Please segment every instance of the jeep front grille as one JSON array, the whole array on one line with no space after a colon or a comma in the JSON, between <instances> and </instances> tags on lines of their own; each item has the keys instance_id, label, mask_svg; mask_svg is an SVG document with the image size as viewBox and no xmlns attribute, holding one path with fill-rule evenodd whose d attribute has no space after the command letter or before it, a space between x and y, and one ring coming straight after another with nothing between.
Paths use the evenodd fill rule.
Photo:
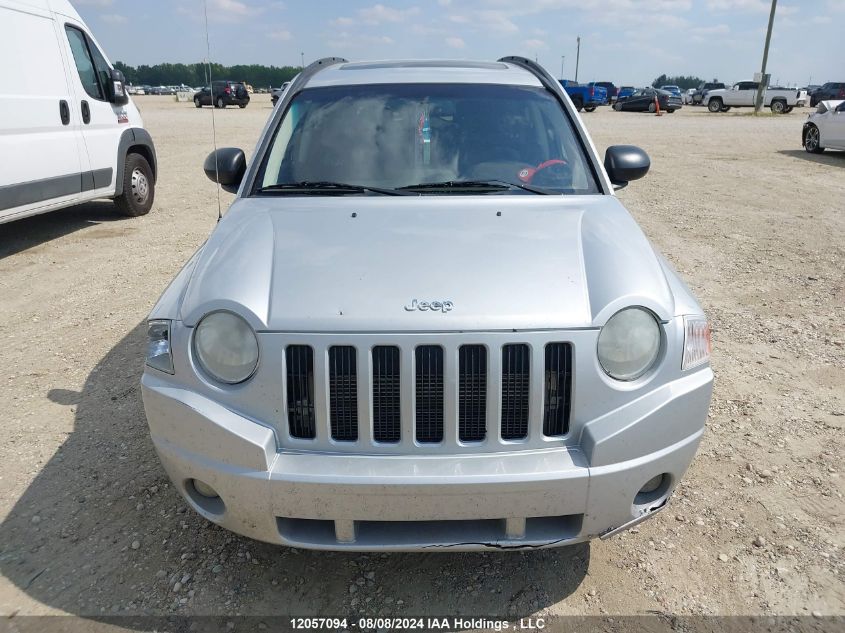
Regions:
<instances>
[{"instance_id":1,"label":"jeep front grille","mask_svg":"<svg viewBox=\"0 0 845 633\"><path fill-rule=\"evenodd\" d=\"M487 369L486 348L481 345L462 345L459 350L458 400L459 404L459 437L462 442L482 441L486 434L486 415L487 395L486 391L487 375Z\"/></svg>"},{"instance_id":2,"label":"jeep front grille","mask_svg":"<svg viewBox=\"0 0 845 633\"><path fill-rule=\"evenodd\" d=\"M399 441L401 436L400 381L400 355L399 348L394 346L375 346L372 351L373 375L373 435L376 442L394 443Z\"/></svg>"},{"instance_id":3,"label":"jeep front grille","mask_svg":"<svg viewBox=\"0 0 845 633\"><path fill-rule=\"evenodd\" d=\"M334 346L329 348L329 407L332 439L339 441L356 441L358 436L357 378L356 349L350 346Z\"/></svg>"},{"instance_id":4,"label":"jeep front grille","mask_svg":"<svg viewBox=\"0 0 845 633\"><path fill-rule=\"evenodd\" d=\"M300 345L289 345L287 349L286 359L287 379L287 408L290 432L291 436L298 438L315 438L314 380L313 367L313 351L310 346Z\"/></svg>"},{"instance_id":5,"label":"jeep front grille","mask_svg":"<svg viewBox=\"0 0 845 633\"><path fill-rule=\"evenodd\" d=\"M528 432L530 388L530 351L528 346L524 344L509 344L502 347L502 400L501 433L502 438L506 440L513 440L524 439Z\"/></svg>"},{"instance_id":6,"label":"jeep front grille","mask_svg":"<svg viewBox=\"0 0 845 633\"><path fill-rule=\"evenodd\" d=\"M281 446L290 441L299 450L402 452L431 452L448 446L459 452L515 449L515 443L528 448L541 448L569 433L572 405L573 347L571 343L538 339L537 333L525 338L529 342L476 343L453 340L471 338L465 334L446 335L442 345L427 342L438 339L431 335L384 335L377 345L361 344L355 335L326 335L326 341L313 345L291 344L283 347L285 354L286 385L284 409L287 413ZM287 339L302 340L307 335L292 335Z\"/></svg>"},{"instance_id":7,"label":"jeep front grille","mask_svg":"<svg viewBox=\"0 0 845 633\"><path fill-rule=\"evenodd\" d=\"M569 420L571 381L571 346L561 343L548 343L545 350L545 387L543 432L547 436L559 436L567 433Z\"/></svg>"},{"instance_id":8,"label":"jeep front grille","mask_svg":"<svg viewBox=\"0 0 845 633\"><path fill-rule=\"evenodd\" d=\"M415 351L416 365L416 438L419 443L437 443L442 441L444 424L443 371L443 351L442 347L431 345L417 347Z\"/></svg>"}]
</instances>

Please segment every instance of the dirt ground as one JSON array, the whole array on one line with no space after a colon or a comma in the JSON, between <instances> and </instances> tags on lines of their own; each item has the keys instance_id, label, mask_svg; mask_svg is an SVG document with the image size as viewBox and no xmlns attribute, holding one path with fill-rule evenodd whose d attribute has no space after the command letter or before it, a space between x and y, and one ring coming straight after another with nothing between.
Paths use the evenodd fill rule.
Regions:
<instances>
[{"instance_id":1,"label":"dirt ground","mask_svg":"<svg viewBox=\"0 0 845 633\"><path fill-rule=\"evenodd\" d=\"M157 146L161 170L155 207L148 216L131 220L116 215L107 200L0 226L0 573L0 614L71 613L89 618L125 614L497 614L517 617L538 614L845 614L843 459L845 407L845 153L804 154L799 142L806 110L758 119L739 111L713 115L698 107L659 117L601 109L583 117L600 151L614 142L639 145L653 157L651 174L619 193L652 241L676 266L702 302L714 325L715 393L703 446L666 512L615 539L557 550L478 554L339 554L292 550L247 540L213 526L187 509L166 478L150 443L139 392L146 314L170 280L216 225L216 189L202 174L202 161L211 148L211 111L157 97L136 98ZM217 111L218 144L252 149L271 110L267 96L257 96L246 110Z\"/></svg>"}]
</instances>

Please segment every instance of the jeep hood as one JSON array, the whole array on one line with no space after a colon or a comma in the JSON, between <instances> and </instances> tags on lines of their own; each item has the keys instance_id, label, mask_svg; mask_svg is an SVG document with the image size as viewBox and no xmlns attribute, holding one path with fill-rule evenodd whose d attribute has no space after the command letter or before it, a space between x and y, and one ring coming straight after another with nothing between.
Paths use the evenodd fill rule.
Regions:
<instances>
[{"instance_id":1,"label":"jeep hood","mask_svg":"<svg viewBox=\"0 0 845 633\"><path fill-rule=\"evenodd\" d=\"M190 327L212 309L229 309L244 315L257 330L308 332L514 330L599 327L617 310L629 305L645 305L663 320L674 316L673 296L657 256L633 219L614 196L571 196L488 195L396 197L377 196L243 198L234 203L198 255L183 298L179 317ZM419 302L453 302L452 310L419 310Z\"/></svg>"}]
</instances>

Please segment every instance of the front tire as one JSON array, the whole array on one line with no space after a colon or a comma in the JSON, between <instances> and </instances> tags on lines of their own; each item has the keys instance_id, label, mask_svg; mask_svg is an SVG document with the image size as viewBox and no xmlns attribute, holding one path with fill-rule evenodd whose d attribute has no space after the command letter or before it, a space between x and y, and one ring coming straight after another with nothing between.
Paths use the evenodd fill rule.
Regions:
<instances>
[{"instance_id":1,"label":"front tire","mask_svg":"<svg viewBox=\"0 0 845 633\"><path fill-rule=\"evenodd\" d=\"M155 184L152 170L146 159L139 154L129 153L126 158L123 175L123 185L122 194L114 199L115 204L119 212L125 216L134 217L145 215L149 212L154 202Z\"/></svg>"},{"instance_id":2,"label":"front tire","mask_svg":"<svg viewBox=\"0 0 845 633\"><path fill-rule=\"evenodd\" d=\"M817 154L824 152L824 147L821 146L820 130L814 125L810 125L805 132L803 142L804 148L808 153Z\"/></svg>"},{"instance_id":3,"label":"front tire","mask_svg":"<svg viewBox=\"0 0 845 633\"><path fill-rule=\"evenodd\" d=\"M656 106L654 102L651 102L648 107L648 112L651 113L655 113L656 111Z\"/></svg>"},{"instance_id":4,"label":"front tire","mask_svg":"<svg viewBox=\"0 0 845 633\"><path fill-rule=\"evenodd\" d=\"M723 106L721 99L712 99L707 103L708 110L712 113L717 113L721 111Z\"/></svg>"},{"instance_id":5,"label":"front tire","mask_svg":"<svg viewBox=\"0 0 845 633\"><path fill-rule=\"evenodd\" d=\"M621 103L617 101L613 106L613 109L618 112L621 111L622 111L622 105Z\"/></svg>"},{"instance_id":6,"label":"front tire","mask_svg":"<svg viewBox=\"0 0 845 633\"><path fill-rule=\"evenodd\" d=\"M596 110L596 106L589 106L591 107L586 107L583 109L587 112L592 112Z\"/></svg>"},{"instance_id":7,"label":"front tire","mask_svg":"<svg viewBox=\"0 0 845 633\"><path fill-rule=\"evenodd\" d=\"M244 109L246 106L246 104L239 104L239 107L240 109Z\"/></svg>"}]
</instances>

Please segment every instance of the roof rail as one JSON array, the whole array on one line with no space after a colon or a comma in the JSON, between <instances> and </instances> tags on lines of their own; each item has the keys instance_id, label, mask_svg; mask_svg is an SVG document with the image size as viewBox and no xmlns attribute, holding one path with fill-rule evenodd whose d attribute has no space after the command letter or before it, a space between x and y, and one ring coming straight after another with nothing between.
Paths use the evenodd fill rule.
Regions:
<instances>
[{"instance_id":1,"label":"roof rail","mask_svg":"<svg viewBox=\"0 0 845 633\"><path fill-rule=\"evenodd\" d=\"M507 56L499 59L498 62L509 63L519 66L527 70L537 77L546 88L557 91L559 85L556 79L546 71L543 67L533 60L519 56Z\"/></svg>"},{"instance_id":2,"label":"roof rail","mask_svg":"<svg viewBox=\"0 0 845 633\"><path fill-rule=\"evenodd\" d=\"M289 87L286 95L291 97L300 92L307 82L312 77L320 71L331 66L342 63L348 63L348 60L340 57L326 57L317 60L305 67L295 78Z\"/></svg>"}]
</instances>

